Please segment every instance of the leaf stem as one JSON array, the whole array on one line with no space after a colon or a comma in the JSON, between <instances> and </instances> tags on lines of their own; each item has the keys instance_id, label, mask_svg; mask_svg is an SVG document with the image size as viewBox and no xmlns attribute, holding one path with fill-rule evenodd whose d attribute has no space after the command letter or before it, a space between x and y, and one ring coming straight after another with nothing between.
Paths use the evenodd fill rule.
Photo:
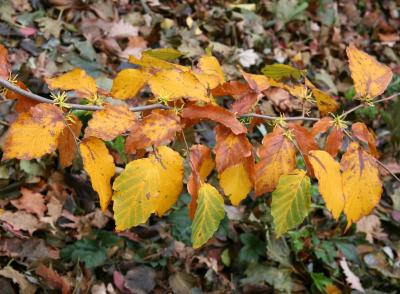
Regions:
<instances>
[{"instance_id":1,"label":"leaf stem","mask_svg":"<svg viewBox=\"0 0 400 294\"><path fill-rule=\"evenodd\" d=\"M282 118L281 117L265 115L254 113L249 113L245 114L242 114L237 117L253 117L260 118L268 120L274 120L280 118ZM282 120L289 121L303 120L304 121L317 121L320 119L318 118L309 117L301 116L297 116L295 117L283 117Z\"/></svg>"}]
</instances>

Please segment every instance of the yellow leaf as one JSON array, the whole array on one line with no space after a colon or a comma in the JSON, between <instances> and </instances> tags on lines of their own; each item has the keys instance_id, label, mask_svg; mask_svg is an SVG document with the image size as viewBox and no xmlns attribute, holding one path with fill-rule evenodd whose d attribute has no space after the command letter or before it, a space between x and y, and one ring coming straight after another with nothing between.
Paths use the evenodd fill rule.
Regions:
<instances>
[{"instance_id":1,"label":"yellow leaf","mask_svg":"<svg viewBox=\"0 0 400 294\"><path fill-rule=\"evenodd\" d=\"M116 99L125 100L130 98L134 98L150 77L148 73L135 69L124 69L118 73L114 80L113 79L113 84L111 92L111 96Z\"/></svg>"},{"instance_id":2,"label":"yellow leaf","mask_svg":"<svg viewBox=\"0 0 400 294\"><path fill-rule=\"evenodd\" d=\"M382 184L379 177L379 171L375 159L365 151L361 149L358 143L352 142L343 156L341 160L342 177L344 197L345 199L344 211L347 216L348 223L347 228L349 228L352 223L357 221L362 217L368 215L378 203L380 199L382 191Z\"/></svg>"},{"instance_id":3,"label":"yellow leaf","mask_svg":"<svg viewBox=\"0 0 400 294\"><path fill-rule=\"evenodd\" d=\"M252 189L252 185L249 174L243 162L227 168L219 175L220 185L224 191L225 195L229 196L230 200L233 205L237 205L244 199L245 199L248 194Z\"/></svg>"},{"instance_id":4,"label":"yellow leaf","mask_svg":"<svg viewBox=\"0 0 400 294\"><path fill-rule=\"evenodd\" d=\"M327 207L331 212L334 218L338 219L344 207L344 200L342 184L342 178L339 163L335 161L333 157L325 151L317 150L315 151L310 151L309 155L309 159L313 168L315 175L318 180L319 186L319 190L325 202Z\"/></svg>"},{"instance_id":5,"label":"yellow leaf","mask_svg":"<svg viewBox=\"0 0 400 294\"><path fill-rule=\"evenodd\" d=\"M128 130L134 122L135 118L134 113L130 111L126 105L111 105L107 104L109 105L105 105L104 109L99 111L94 112L92 119L88 122L88 126L85 130L85 138L93 136L101 139L106 141L110 141L114 139Z\"/></svg>"},{"instance_id":6,"label":"yellow leaf","mask_svg":"<svg viewBox=\"0 0 400 294\"><path fill-rule=\"evenodd\" d=\"M13 158L30 160L29 159L39 158L56 150L58 143L58 139L60 135L65 127L63 114L61 110L55 106L50 104L39 104L31 108L29 112L21 113L16 120L11 126L8 133L3 150L3 160L11 159Z\"/></svg>"},{"instance_id":7,"label":"yellow leaf","mask_svg":"<svg viewBox=\"0 0 400 294\"><path fill-rule=\"evenodd\" d=\"M315 98L317 105L318 109L321 113L322 115L326 115L330 113L334 113L339 107L340 106L338 102L334 99L327 93L318 89L314 88L316 89L312 89L312 93Z\"/></svg>"},{"instance_id":8,"label":"yellow leaf","mask_svg":"<svg viewBox=\"0 0 400 294\"><path fill-rule=\"evenodd\" d=\"M362 51L357 49L352 43L346 50L347 55L349 60L349 64L352 78L354 82L356 92L362 99L372 99L384 92L392 79L393 73L389 67L379 62L373 57Z\"/></svg>"},{"instance_id":9,"label":"yellow leaf","mask_svg":"<svg viewBox=\"0 0 400 294\"><path fill-rule=\"evenodd\" d=\"M151 52L150 54L143 52L141 58L142 59L137 59L136 57L132 56L129 57L129 62L135 64L139 65L144 68L151 69L161 70L164 69L178 69L182 71L188 71L191 69L188 67L182 66L177 64L171 63L155 57L151 56Z\"/></svg>"},{"instance_id":10,"label":"yellow leaf","mask_svg":"<svg viewBox=\"0 0 400 294\"><path fill-rule=\"evenodd\" d=\"M157 149L157 159L153 154L150 158L158 164L156 164L158 171L160 180L159 199L155 210L158 215L161 216L167 211L176 203L177 199L181 192L183 187L183 158L176 152L166 146L162 146Z\"/></svg>"},{"instance_id":11,"label":"yellow leaf","mask_svg":"<svg viewBox=\"0 0 400 294\"><path fill-rule=\"evenodd\" d=\"M80 145L80 152L82 157L84 169L89 175L94 190L98 193L102 210L105 212L111 199L112 192L110 182L111 179L114 175L115 171L115 167L113 159L108 150L104 142L97 138L93 137L85 138Z\"/></svg>"},{"instance_id":12,"label":"yellow leaf","mask_svg":"<svg viewBox=\"0 0 400 294\"><path fill-rule=\"evenodd\" d=\"M121 231L146 222L152 213L156 212L161 215L170 208L176 201L182 189L183 183L183 160L178 153L167 147L159 147L157 150L157 156L151 156L147 158L135 160L126 165L125 169L115 180L113 186L114 193L113 196L113 207L117 230Z\"/></svg>"},{"instance_id":13,"label":"yellow leaf","mask_svg":"<svg viewBox=\"0 0 400 294\"><path fill-rule=\"evenodd\" d=\"M198 73L196 70L194 74L201 83L206 88L212 89L225 82L225 77L221 67L217 59L213 56L204 56L200 58L197 66L199 70Z\"/></svg>"},{"instance_id":14,"label":"yellow leaf","mask_svg":"<svg viewBox=\"0 0 400 294\"><path fill-rule=\"evenodd\" d=\"M153 94L157 97L163 98L169 101L173 101L182 98L187 98L192 101L212 102L212 100L208 93L207 89L204 87L194 75L188 72L184 72L176 70L161 70L149 79L149 84Z\"/></svg>"},{"instance_id":15,"label":"yellow leaf","mask_svg":"<svg viewBox=\"0 0 400 294\"><path fill-rule=\"evenodd\" d=\"M252 90L258 93L263 91L269 88L270 87L270 83L268 78L267 77L263 75L259 75L247 73L241 70L241 74L242 74L244 78L247 82Z\"/></svg>"},{"instance_id":16,"label":"yellow leaf","mask_svg":"<svg viewBox=\"0 0 400 294\"><path fill-rule=\"evenodd\" d=\"M71 71L57 77L53 78L47 78L46 81L50 89L61 89L66 91L71 90L75 90L83 93L90 96L97 92L97 87L95 79L88 75L87 75L85 71L79 68L75 68L75 69Z\"/></svg>"}]
</instances>

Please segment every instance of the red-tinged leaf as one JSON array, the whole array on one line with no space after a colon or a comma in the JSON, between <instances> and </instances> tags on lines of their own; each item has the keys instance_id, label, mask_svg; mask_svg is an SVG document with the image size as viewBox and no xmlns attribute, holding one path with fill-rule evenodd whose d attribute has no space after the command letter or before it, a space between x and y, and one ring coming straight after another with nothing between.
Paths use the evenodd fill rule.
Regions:
<instances>
[{"instance_id":1,"label":"red-tinged leaf","mask_svg":"<svg viewBox=\"0 0 400 294\"><path fill-rule=\"evenodd\" d=\"M221 125L215 126L216 141L216 145L214 149L216 156L216 168L219 173L230 167L242 162L244 158L251 157L252 155L252 146L248 140L245 134L236 135L227 128Z\"/></svg>"},{"instance_id":2,"label":"red-tinged leaf","mask_svg":"<svg viewBox=\"0 0 400 294\"><path fill-rule=\"evenodd\" d=\"M252 92L245 95L238 100L235 101L232 105L232 111L238 114L243 114L249 112L257 103L262 96L262 94Z\"/></svg>"},{"instance_id":3,"label":"red-tinged leaf","mask_svg":"<svg viewBox=\"0 0 400 294\"><path fill-rule=\"evenodd\" d=\"M325 150L331 155L334 157L337 155L342 145L343 138L344 134L342 130L340 128L334 127L333 127L330 134L329 134L327 138Z\"/></svg>"},{"instance_id":4,"label":"red-tinged leaf","mask_svg":"<svg viewBox=\"0 0 400 294\"><path fill-rule=\"evenodd\" d=\"M8 61L8 51L4 46L0 44L0 78L5 79L7 79L9 76L10 71L11 73L11 67Z\"/></svg>"},{"instance_id":5,"label":"red-tinged leaf","mask_svg":"<svg viewBox=\"0 0 400 294\"><path fill-rule=\"evenodd\" d=\"M214 162L211 156L211 149L204 145L199 144L191 146L189 157L190 163L192 170L188 180L187 187L188 191L192 197L189 206L189 216L193 219L196 211L197 205L197 201L198 191L202 183L203 183L214 167Z\"/></svg>"},{"instance_id":6,"label":"red-tinged leaf","mask_svg":"<svg viewBox=\"0 0 400 294\"><path fill-rule=\"evenodd\" d=\"M241 71L242 74L244 78L247 82L252 90L258 93L263 92L261 91L267 90L270 86L269 80L266 76L262 75L258 75L247 73L243 71Z\"/></svg>"},{"instance_id":7,"label":"red-tinged leaf","mask_svg":"<svg viewBox=\"0 0 400 294\"><path fill-rule=\"evenodd\" d=\"M27 112L32 107L40 103L36 101L25 97L25 96L19 94L10 90L7 90L5 95L7 99L14 100L16 100L15 108L18 113ZM21 81L17 81L15 85L24 90L28 90L28 88Z\"/></svg>"},{"instance_id":8,"label":"red-tinged leaf","mask_svg":"<svg viewBox=\"0 0 400 294\"><path fill-rule=\"evenodd\" d=\"M300 150L303 155L307 168L310 173L311 176L314 176L314 174L312 166L310 162L308 154L309 154L309 151L313 150L317 150L319 149L317 144L315 141L313 136L311 132L304 127L296 124L291 123L293 124L289 124L289 127L293 133L296 141Z\"/></svg>"},{"instance_id":9,"label":"red-tinged leaf","mask_svg":"<svg viewBox=\"0 0 400 294\"><path fill-rule=\"evenodd\" d=\"M194 120L198 119L202 120L205 119L220 123L231 129L234 134L242 134L247 132L246 128L237 120L235 115L231 112L219 106L210 104L203 106L199 106L194 104L190 104L182 110L182 118Z\"/></svg>"},{"instance_id":10,"label":"red-tinged leaf","mask_svg":"<svg viewBox=\"0 0 400 294\"><path fill-rule=\"evenodd\" d=\"M248 84L240 81L230 81L218 86L211 91L213 96L217 97L218 96L242 96L252 91Z\"/></svg>"},{"instance_id":11,"label":"red-tinged leaf","mask_svg":"<svg viewBox=\"0 0 400 294\"><path fill-rule=\"evenodd\" d=\"M321 133L325 133L333 124L332 119L329 117L323 117L314 124L311 131L313 137Z\"/></svg>"},{"instance_id":12,"label":"red-tinged leaf","mask_svg":"<svg viewBox=\"0 0 400 294\"><path fill-rule=\"evenodd\" d=\"M62 294L66 294L71 293L71 288L67 280L60 276L57 272L50 268L42 264L38 264L40 265L36 268L35 273L43 279L46 284L53 288L60 290Z\"/></svg>"},{"instance_id":13,"label":"red-tinged leaf","mask_svg":"<svg viewBox=\"0 0 400 294\"><path fill-rule=\"evenodd\" d=\"M181 131L180 119L173 111L165 110L153 110L150 115L146 116L142 121L135 121L130 129L130 133L127 138L125 148L126 152L134 154L139 149L144 149L152 145L158 146L170 142L174 137L177 132Z\"/></svg>"},{"instance_id":14,"label":"red-tinged leaf","mask_svg":"<svg viewBox=\"0 0 400 294\"><path fill-rule=\"evenodd\" d=\"M72 115L72 121L67 122L69 128L65 128L59 138L58 143L59 158L61 167L63 168L67 167L71 165L73 160L74 159L78 149L78 146L76 140L79 136L81 131L82 125L81 121L74 115Z\"/></svg>"},{"instance_id":15,"label":"red-tinged leaf","mask_svg":"<svg viewBox=\"0 0 400 294\"><path fill-rule=\"evenodd\" d=\"M296 160L295 156L296 150L291 141L285 137L284 132L281 128L275 128L273 132L266 135L263 140L263 145L258 149L258 153L260 160L255 166L255 191L256 197L267 192L272 192L277 186L280 176L287 174L295 169Z\"/></svg>"},{"instance_id":16,"label":"red-tinged leaf","mask_svg":"<svg viewBox=\"0 0 400 294\"><path fill-rule=\"evenodd\" d=\"M379 153L376 147L376 141L374 135L370 132L365 124L360 122L358 122L352 125L352 132L355 137L361 141L368 144L369 150L372 155L376 158L379 158Z\"/></svg>"}]
</instances>

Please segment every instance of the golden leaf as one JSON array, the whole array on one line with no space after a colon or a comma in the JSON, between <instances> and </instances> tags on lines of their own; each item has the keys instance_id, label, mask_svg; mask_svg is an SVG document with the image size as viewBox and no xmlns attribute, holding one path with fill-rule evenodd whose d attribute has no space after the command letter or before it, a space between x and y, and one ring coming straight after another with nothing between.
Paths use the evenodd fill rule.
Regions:
<instances>
[{"instance_id":1,"label":"golden leaf","mask_svg":"<svg viewBox=\"0 0 400 294\"><path fill-rule=\"evenodd\" d=\"M199 69L194 71L194 74L200 82L205 88L214 89L219 85L225 83L225 77L221 67L217 59L213 56L202 56L199 61L197 67Z\"/></svg>"},{"instance_id":2,"label":"golden leaf","mask_svg":"<svg viewBox=\"0 0 400 294\"><path fill-rule=\"evenodd\" d=\"M115 173L115 167L113 159L108 150L104 142L97 138L93 137L85 138L80 145L80 152L82 157L84 169L89 175L94 190L98 193L102 210L105 212L111 199L112 193L110 182Z\"/></svg>"},{"instance_id":3,"label":"golden leaf","mask_svg":"<svg viewBox=\"0 0 400 294\"><path fill-rule=\"evenodd\" d=\"M391 81L393 74L389 67L379 62L373 57L362 51L357 49L352 43L346 50L349 61L349 64L352 78L354 82L356 93L361 97L359 98L370 100L383 93Z\"/></svg>"},{"instance_id":4,"label":"golden leaf","mask_svg":"<svg viewBox=\"0 0 400 294\"><path fill-rule=\"evenodd\" d=\"M105 105L104 109L94 112L92 119L88 122L88 126L85 130L85 138L93 136L101 139L106 141L110 141L114 139L128 130L132 125L134 123L135 117L134 113L130 111L126 105L111 105L107 104L109 105Z\"/></svg>"},{"instance_id":5,"label":"golden leaf","mask_svg":"<svg viewBox=\"0 0 400 294\"><path fill-rule=\"evenodd\" d=\"M219 174L220 185L224 192L230 199L232 204L236 206L246 197L251 190L253 186L250 175L246 166L245 162L243 162L229 167Z\"/></svg>"},{"instance_id":6,"label":"golden leaf","mask_svg":"<svg viewBox=\"0 0 400 294\"><path fill-rule=\"evenodd\" d=\"M10 126L3 150L3 160L11 159L13 158L30 160L29 159L39 158L56 150L58 143L58 138L65 127L63 114L61 110L52 104L39 104L31 108L29 112L21 113L15 122Z\"/></svg>"},{"instance_id":7,"label":"golden leaf","mask_svg":"<svg viewBox=\"0 0 400 294\"><path fill-rule=\"evenodd\" d=\"M382 184L379 177L379 171L375 159L369 154L359 147L358 143L352 142L343 156L340 163L342 171L343 192L345 200L344 211L347 216L348 223L347 228L349 228L352 223L357 221L362 217L368 215L378 203L380 199L382 191Z\"/></svg>"},{"instance_id":8,"label":"golden leaf","mask_svg":"<svg viewBox=\"0 0 400 294\"><path fill-rule=\"evenodd\" d=\"M192 101L212 102L212 99L209 95L207 90L192 73L188 72L184 72L177 70L161 70L149 79L149 83L152 93L157 97L162 98L168 101L172 101L183 98L186 98Z\"/></svg>"},{"instance_id":9,"label":"golden leaf","mask_svg":"<svg viewBox=\"0 0 400 294\"><path fill-rule=\"evenodd\" d=\"M344 207L344 198L342 184L342 176L340 170L340 165L333 158L328 152L319 150L309 151L309 159L314 170L315 175L318 180L319 190L325 202L327 207L331 212L334 217L337 221Z\"/></svg>"},{"instance_id":10,"label":"golden leaf","mask_svg":"<svg viewBox=\"0 0 400 294\"><path fill-rule=\"evenodd\" d=\"M242 74L244 78L247 82L252 90L258 93L259 93L269 88L270 86L269 80L266 76L247 73L241 70L241 74Z\"/></svg>"},{"instance_id":11,"label":"golden leaf","mask_svg":"<svg viewBox=\"0 0 400 294\"><path fill-rule=\"evenodd\" d=\"M97 87L95 79L91 76L87 75L85 71L79 68L75 68L75 69L57 77L53 78L47 78L46 81L50 89L61 89L66 91L69 90L75 90L90 96L97 92Z\"/></svg>"},{"instance_id":12,"label":"golden leaf","mask_svg":"<svg viewBox=\"0 0 400 294\"><path fill-rule=\"evenodd\" d=\"M145 84L150 77L148 73L135 69L124 69L118 73L113 82L111 93L111 96L116 99L127 100L125 99L134 98L141 89Z\"/></svg>"},{"instance_id":13,"label":"golden leaf","mask_svg":"<svg viewBox=\"0 0 400 294\"><path fill-rule=\"evenodd\" d=\"M167 69L169 70L174 69L178 69L182 71L188 71L191 69L188 67L182 66L177 64L171 63L155 57L151 56L151 52L150 54L143 52L141 58L142 59L137 59L136 57L132 56L129 57L129 62L135 64L139 65L144 68L148 69L161 70Z\"/></svg>"},{"instance_id":14,"label":"golden leaf","mask_svg":"<svg viewBox=\"0 0 400 294\"><path fill-rule=\"evenodd\" d=\"M287 174L293 170L294 170L296 162L295 157L296 150L292 143L284 135L283 130L279 128L275 128L273 132L265 136L263 140L263 145L259 148L258 153L260 160L255 166L255 194L258 196L264 193L273 191L277 186L280 176Z\"/></svg>"}]
</instances>

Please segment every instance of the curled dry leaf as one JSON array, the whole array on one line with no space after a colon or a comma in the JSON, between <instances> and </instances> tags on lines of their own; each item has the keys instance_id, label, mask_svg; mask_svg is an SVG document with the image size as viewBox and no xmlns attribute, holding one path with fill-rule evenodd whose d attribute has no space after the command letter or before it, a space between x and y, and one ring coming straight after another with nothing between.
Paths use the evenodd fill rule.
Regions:
<instances>
[{"instance_id":1,"label":"curled dry leaf","mask_svg":"<svg viewBox=\"0 0 400 294\"><path fill-rule=\"evenodd\" d=\"M208 103L212 101L212 99L208 93L207 88L202 85L199 81L192 73L188 72L184 72L179 70L174 69L166 70L161 70L151 77L148 82L152 92L156 97L160 97L169 101L173 101L184 98L188 99L192 101L199 101Z\"/></svg>"},{"instance_id":2,"label":"curled dry leaf","mask_svg":"<svg viewBox=\"0 0 400 294\"><path fill-rule=\"evenodd\" d=\"M343 257L340 261L339 263L342 269L344 274L346 277L346 281L351 288L353 289L361 292L364 293L365 291L361 284L360 279L353 273L349 267L347 262L345 258Z\"/></svg>"},{"instance_id":3,"label":"curled dry leaf","mask_svg":"<svg viewBox=\"0 0 400 294\"><path fill-rule=\"evenodd\" d=\"M82 123L75 115L71 115L71 120L67 120L67 126L62 132L58 140L58 147L60 164L62 168L69 167L72 163L73 159L74 159L78 149L78 146L76 138L80 138L79 137L82 127Z\"/></svg>"},{"instance_id":4,"label":"curled dry leaf","mask_svg":"<svg viewBox=\"0 0 400 294\"><path fill-rule=\"evenodd\" d=\"M258 153L260 160L255 166L255 191L256 197L267 192L272 192L276 187L281 176L287 174L295 169L296 162L295 157L296 152L295 148L290 140L286 138L282 129L277 126L272 133L266 135L263 139L262 146L258 149Z\"/></svg>"},{"instance_id":5,"label":"curled dry leaf","mask_svg":"<svg viewBox=\"0 0 400 294\"><path fill-rule=\"evenodd\" d=\"M204 145L197 144L191 147L189 157L191 169L191 173L188 180L187 185L187 189L192 197L189 206L189 215L193 220L197 206L197 199L198 191L201 185L206 179L213 169L215 165L213 160L211 156L211 149Z\"/></svg>"},{"instance_id":6,"label":"curled dry leaf","mask_svg":"<svg viewBox=\"0 0 400 294\"><path fill-rule=\"evenodd\" d=\"M389 67L379 62L373 57L362 51L357 49L352 43L346 50L349 61L349 64L352 78L354 82L356 93L363 99L370 100L382 94L386 89L392 79L393 73Z\"/></svg>"},{"instance_id":7,"label":"curled dry leaf","mask_svg":"<svg viewBox=\"0 0 400 294\"><path fill-rule=\"evenodd\" d=\"M28 232L31 236L36 230L44 228L44 224L39 222L39 221L36 217L29 213L24 211L18 211L14 212L8 211L4 211L4 212L0 214L0 220L6 222L12 226L14 230L23 230Z\"/></svg>"},{"instance_id":8,"label":"curled dry leaf","mask_svg":"<svg viewBox=\"0 0 400 294\"><path fill-rule=\"evenodd\" d=\"M319 150L309 152L309 159L312 166L314 170L315 175L318 180L318 185L319 191L323 198L327 207L331 212L334 218L338 220L340 215L344 208L345 199L344 198L342 183L342 176L340 170L340 164L334 160L334 159L330 154L325 151Z\"/></svg>"},{"instance_id":9,"label":"curled dry leaf","mask_svg":"<svg viewBox=\"0 0 400 294\"><path fill-rule=\"evenodd\" d=\"M362 217L368 215L379 202L382 192L382 184L379 177L379 171L375 159L365 151L361 149L357 143L351 142L341 160L340 164L342 172L343 191L345 200L344 212L347 216L348 223L347 228L349 228L352 223L357 221Z\"/></svg>"},{"instance_id":10,"label":"curled dry leaf","mask_svg":"<svg viewBox=\"0 0 400 294\"><path fill-rule=\"evenodd\" d=\"M84 169L89 175L94 190L98 193L100 200L100 205L104 213L105 212L111 200L112 192L110 182L115 173L115 167L113 159L108 150L104 142L97 138L93 137L85 138L80 145L80 150L83 162Z\"/></svg>"},{"instance_id":11,"label":"curled dry leaf","mask_svg":"<svg viewBox=\"0 0 400 294\"><path fill-rule=\"evenodd\" d=\"M182 189L183 183L183 159L178 153L167 147L163 146L157 149L157 156L153 155L149 157L132 161L126 165L125 169L115 180L113 184L113 203L114 216L116 223L116 230L121 231L146 222L152 213L156 212L161 215L171 208L176 201Z\"/></svg>"},{"instance_id":12,"label":"curled dry leaf","mask_svg":"<svg viewBox=\"0 0 400 294\"><path fill-rule=\"evenodd\" d=\"M205 119L220 123L230 129L233 133L237 135L239 134L243 134L247 132L246 128L237 120L235 115L231 112L219 106L210 104L203 106L199 106L194 104L190 104L182 110L182 118L193 120L200 119L200 120Z\"/></svg>"},{"instance_id":13,"label":"curled dry leaf","mask_svg":"<svg viewBox=\"0 0 400 294\"><path fill-rule=\"evenodd\" d=\"M194 70L194 74L203 86L207 89L213 89L225 82L225 77L221 67L217 59L213 56L202 56L199 60L197 67L199 68Z\"/></svg>"},{"instance_id":14,"label":"curled dry leaf","mask_svg":"<svg viewBox=\"0 0 400 294\"><path fill-rule=\"evenodd\" d=\"M103 110L97 111L94 113L92 119L88 122L88 126L85 130L85 138L90 137L96 137L106 141L110 141L114 139L128 130L132 125L134 123L135 117L134 113L130 111L126 105L113 105L107 104Z\"/></svg>"},{"instance_id":15,"label":"curled dry leaf","mask_svg":"<svg viewBox=\"0 0 400 294\"><path fill-rule=\"evenodd\" d=\"M343 130L337 127L333 127L330 133L327 138L325 150L331 155L334 157L337 155L342 145L344 135Z\"/></svg>"},{"instance_id":16,"label":"curled dry leaf","mask_svg":"<svg viewBox=\"0 0 400 294\"><path fill-rule=\"evenodd\" d=\"M361 141L368 144L369 150L369 151L375 158L379 158L379 153L376 147L376 141L374 135L370 132L365 124L360 122L359 122L352 124L352 132L355 137Z\"/></svg>"},{"instance_id":17,"label":"curled dry leaf","mask_svg":"<svg viewBox=\"0 0 400 294\"><path fill-rule=\"evenodd\" d=\"M135 153L139 149L144 149L152 145L157 146L168 143L175 137L176 133L181 131L182 128L180 122L180 118L176 115L174 111L164 110L153 110L150 115L146 116L140 121L135 121L130 127L130 132L125 145L125 149L127 153Z\"/></svg>"},{"instance_id":18,"label":"curled dry leaf","mask_svg":"<svg viewBox=\"0 0 400 294\"><path fill-rule=\"evenodd\" d=\"M57 77L53 78L47 78L46 81L50 89L59 89L67 91L70 90L74 90L83 93L84 95L91 96L97 92L97 87L95 79L91 76L87 75L85 71L79 68L75 68L75 69Z\"/></svg>"},{"instance_id":19,"label":"curled dry leaf","mask_svg":"<svg viewBox=\"0 0 400 294\"><path fill-rule=\"evenodd\" d=\"M58 139L60 135L65 127L63 114L61 110L52 104L39 104L31 108L29 112L21 113L16 120L11 126L5 142L4 149L3 160L15 158L28 160L31 159L39 158L56 150L58 143ZM29 148L26 148L26 142L29 142Z\"/></svg>"},{"instance_id":20,"label":"curled dry leaf","mask_svg":"<svg viewBox=\"0 0 400 294\"><path fill-rule=\"evenodd\" d=\"M146 83L150 77L148 73L141 71L137 69L125 69L120 71L114 79L111 92L112 97L118 99L125 100L130 98L134 98Z\"/></svg>"}]
</instances>

